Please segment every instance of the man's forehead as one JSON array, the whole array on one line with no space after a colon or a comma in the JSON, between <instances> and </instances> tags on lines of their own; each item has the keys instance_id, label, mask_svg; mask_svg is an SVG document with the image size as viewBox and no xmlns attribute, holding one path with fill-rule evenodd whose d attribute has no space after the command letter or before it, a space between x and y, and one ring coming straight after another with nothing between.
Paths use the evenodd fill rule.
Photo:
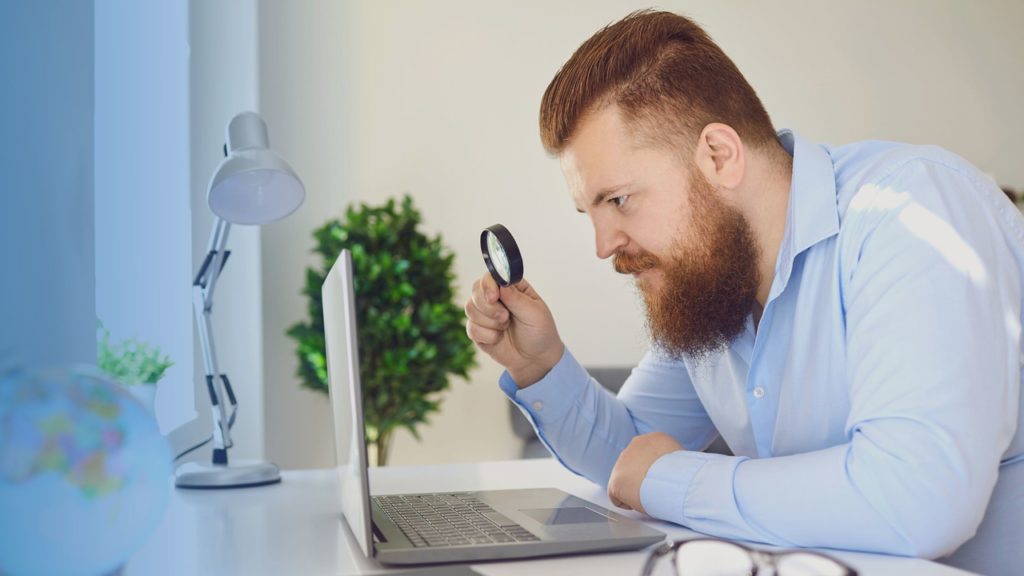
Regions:
<instances>
[{"instance_id":1,"label":"man's forehead","mask_svg":"<svg viewBox=\"0 0 1024 576\"><path fill-rule=\"evenodd\" d=\"M629 184L631 180L627 159L631 155L632 139L630 135L620 130L617 120L602 111L588 116L572 139L559 156L561 167L570 193L577 208L585 211L588 206L592 204L595 197L604 196Z\"/></svg>"},{"instance_id":2,"label":"man's forehead","mask_svg":"<svg viewBox=\"0 0 1024 576\"><path fill-rule=\"evenodd\" d=\"M620 170L610 163L599 162L581 163L567 150L562 156L562 169L572 201L579 212L585 212L592 206L598 204L612 194L626 188L631 184L631 180Z\"/></svg>"}]
</instances>

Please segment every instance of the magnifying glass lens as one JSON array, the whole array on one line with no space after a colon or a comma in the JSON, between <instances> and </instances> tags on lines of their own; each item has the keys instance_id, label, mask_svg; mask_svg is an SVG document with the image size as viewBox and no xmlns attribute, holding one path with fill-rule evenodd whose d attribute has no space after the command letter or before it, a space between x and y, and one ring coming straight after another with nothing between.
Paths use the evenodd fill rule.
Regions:
<instances>
[{"instance_id":1,"label":"magnifying glass lens","mask_svg":"<svg viewBox=\"0 0 1024 576\"><path fill-rule=\"evenodd\" d=\"M481 234L480 240L483 259L494 280L501 286L510 286L522 280L523 274L523 265L521 255L517 245L510 232L503 226L498 223L485 229Z\"/></svg>"},{"instance_id":2,"label":"magnifying glass lens","mask_svg":"<svg viewBox=\"0 0 1024 576\"><path fill-rule=\"evenodd\" d=\"M504 250L495 234L488 229L487 234L488 253L495 270L504 282L508 283L510 279L510 272L508 260Z\"/></svg>"}]
</instances>

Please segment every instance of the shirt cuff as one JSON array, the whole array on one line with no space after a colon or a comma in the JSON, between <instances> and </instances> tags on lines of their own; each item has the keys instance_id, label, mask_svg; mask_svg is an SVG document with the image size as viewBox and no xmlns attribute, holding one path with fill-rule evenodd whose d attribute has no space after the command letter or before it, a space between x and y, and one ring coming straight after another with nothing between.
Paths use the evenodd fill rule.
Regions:
<instances>
[{"instance_id":1,"label":"shirt cuff","mask_svg":"<svg viewBox=\"0 0 1024 576\"><path fill-rule=\"evenodd\" d=\"M641 485L640 495L641 505L649 516L688 526L686 521L692 510L688 509L687 497L693 493L694 488L710 483L731 492L733 470L740 459L723 455L681 450L661 456L649 469Z\"/></svg>"},{"instance_id":2,"label":"shirt cuff","mask_svg":"<svg viewBox=\"0 0 1024 576\"><path fill-rule=\"evenodd\" d=\"M587 372L576 360L566 346L560 360L540 381L520 390L507 371L503 372L499 380L499 387L511 400L528 412L534 421L543 424L563 419L587 388L589 378Z\"/></svg>"}]
</instances>

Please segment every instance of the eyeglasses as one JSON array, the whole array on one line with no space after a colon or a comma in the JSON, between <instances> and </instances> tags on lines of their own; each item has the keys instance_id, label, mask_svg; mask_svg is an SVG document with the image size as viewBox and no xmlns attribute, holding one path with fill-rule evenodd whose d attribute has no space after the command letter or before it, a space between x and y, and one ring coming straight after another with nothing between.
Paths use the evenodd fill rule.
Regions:
<instances>
[{"instance_id":1,"label":"eyeglasses","mask_svg":"<svg viewBox=\"0 0 1024 576\"><path fill-rule=\"evenodd\" d=\"M677 576L751 576L769 574L777 576L858 576L853 568L834 558L820 553L801 550L778 552L756 550L737 543L708 538L699 538L675 542L665 542L652 551L643 568L642 576L650 576L659 559L670 554Z\"/></svg>"}]
</instances>

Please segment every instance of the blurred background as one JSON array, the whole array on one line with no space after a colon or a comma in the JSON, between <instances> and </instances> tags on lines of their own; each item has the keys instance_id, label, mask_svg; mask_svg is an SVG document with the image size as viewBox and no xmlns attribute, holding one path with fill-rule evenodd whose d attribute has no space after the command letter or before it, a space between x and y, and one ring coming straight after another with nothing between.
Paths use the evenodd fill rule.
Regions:
<instances>
[{"instance_id":1,"label":"blurred background","mask_svg":"<svg viewBox=\"0 0 1024 576\"><path fill-rule=\"evenodd\" d=\"M233 259L221 278L214 326L222 370L230 374L240 400L234 456L272 460L285 469L333 466L333 445L328 397L299 385L295 344L284 332L307 315L302 290L306 267L319 265L311 232L355 202L377 203L409 193L423 214L427 233L440 233L455 255L459 306L484 268L477 243L482 228L500 221L516 235L529 279L550 305L564 340L583 365L632 365L646 350L641 308L630 282L595 257L590 221L575 211L556 161L545 155L538 138L537 117L542 91L573 50L596 30L649 3L620 0L484 2L465 0L402 1L264 0L137 2L98 0L66 12L67 2L52 1L14 8L5 25L5 77L55 99L50 109L27 103L5 105L4 115L22 117L29 150L57 144L48 161L69 168L67 181L27 179L24 188L42 187L86 201L21 207L16 185L4 192L5 264L21 257L11 248L62 213L74 222L47 236L53 262L94 262L94 267L61 272L95 287L95 313L117 338L135 337L157 344L175 360L157 391L156 412L162 430L180 449L209 434L210 420L191 308L191 278L204 255L212 218L205 200L207 181L222 157L225 124L240 110L258 110L268 124L271 146L290 162L306 184L306 201L292 217L260 228L235 227L229 241ZM757 90L776 126L831 145L869 138L938 144L964 156L1004 186L1024 190L1024 33L1024 4L1016 0L868 0L860 2L687 0L659 6L692 17L722 46ZM396 435L391 465L518 458L523 442L513 434L506 398L496 389L500 368L481 353L468 381L456 380L417 441L404 431ZM24 317L26 302L48 310L54 298L27 290L6 298L0 352L24 348L25 332L13 329L41 321ZM49 41L28 32L31 24L58 26L51 55L22 56ZM50 70L69 71L55 80L23 62L46 57ZM9 174L43 159L4 158ZM48 267L36 278L68 288L69 283ZM90 314L79 314L80 334L91 334ZM79 124L55 118L53 110L67 108ZM90 306L91 292L77 293Z\"/></svg>"}]
</instances>

